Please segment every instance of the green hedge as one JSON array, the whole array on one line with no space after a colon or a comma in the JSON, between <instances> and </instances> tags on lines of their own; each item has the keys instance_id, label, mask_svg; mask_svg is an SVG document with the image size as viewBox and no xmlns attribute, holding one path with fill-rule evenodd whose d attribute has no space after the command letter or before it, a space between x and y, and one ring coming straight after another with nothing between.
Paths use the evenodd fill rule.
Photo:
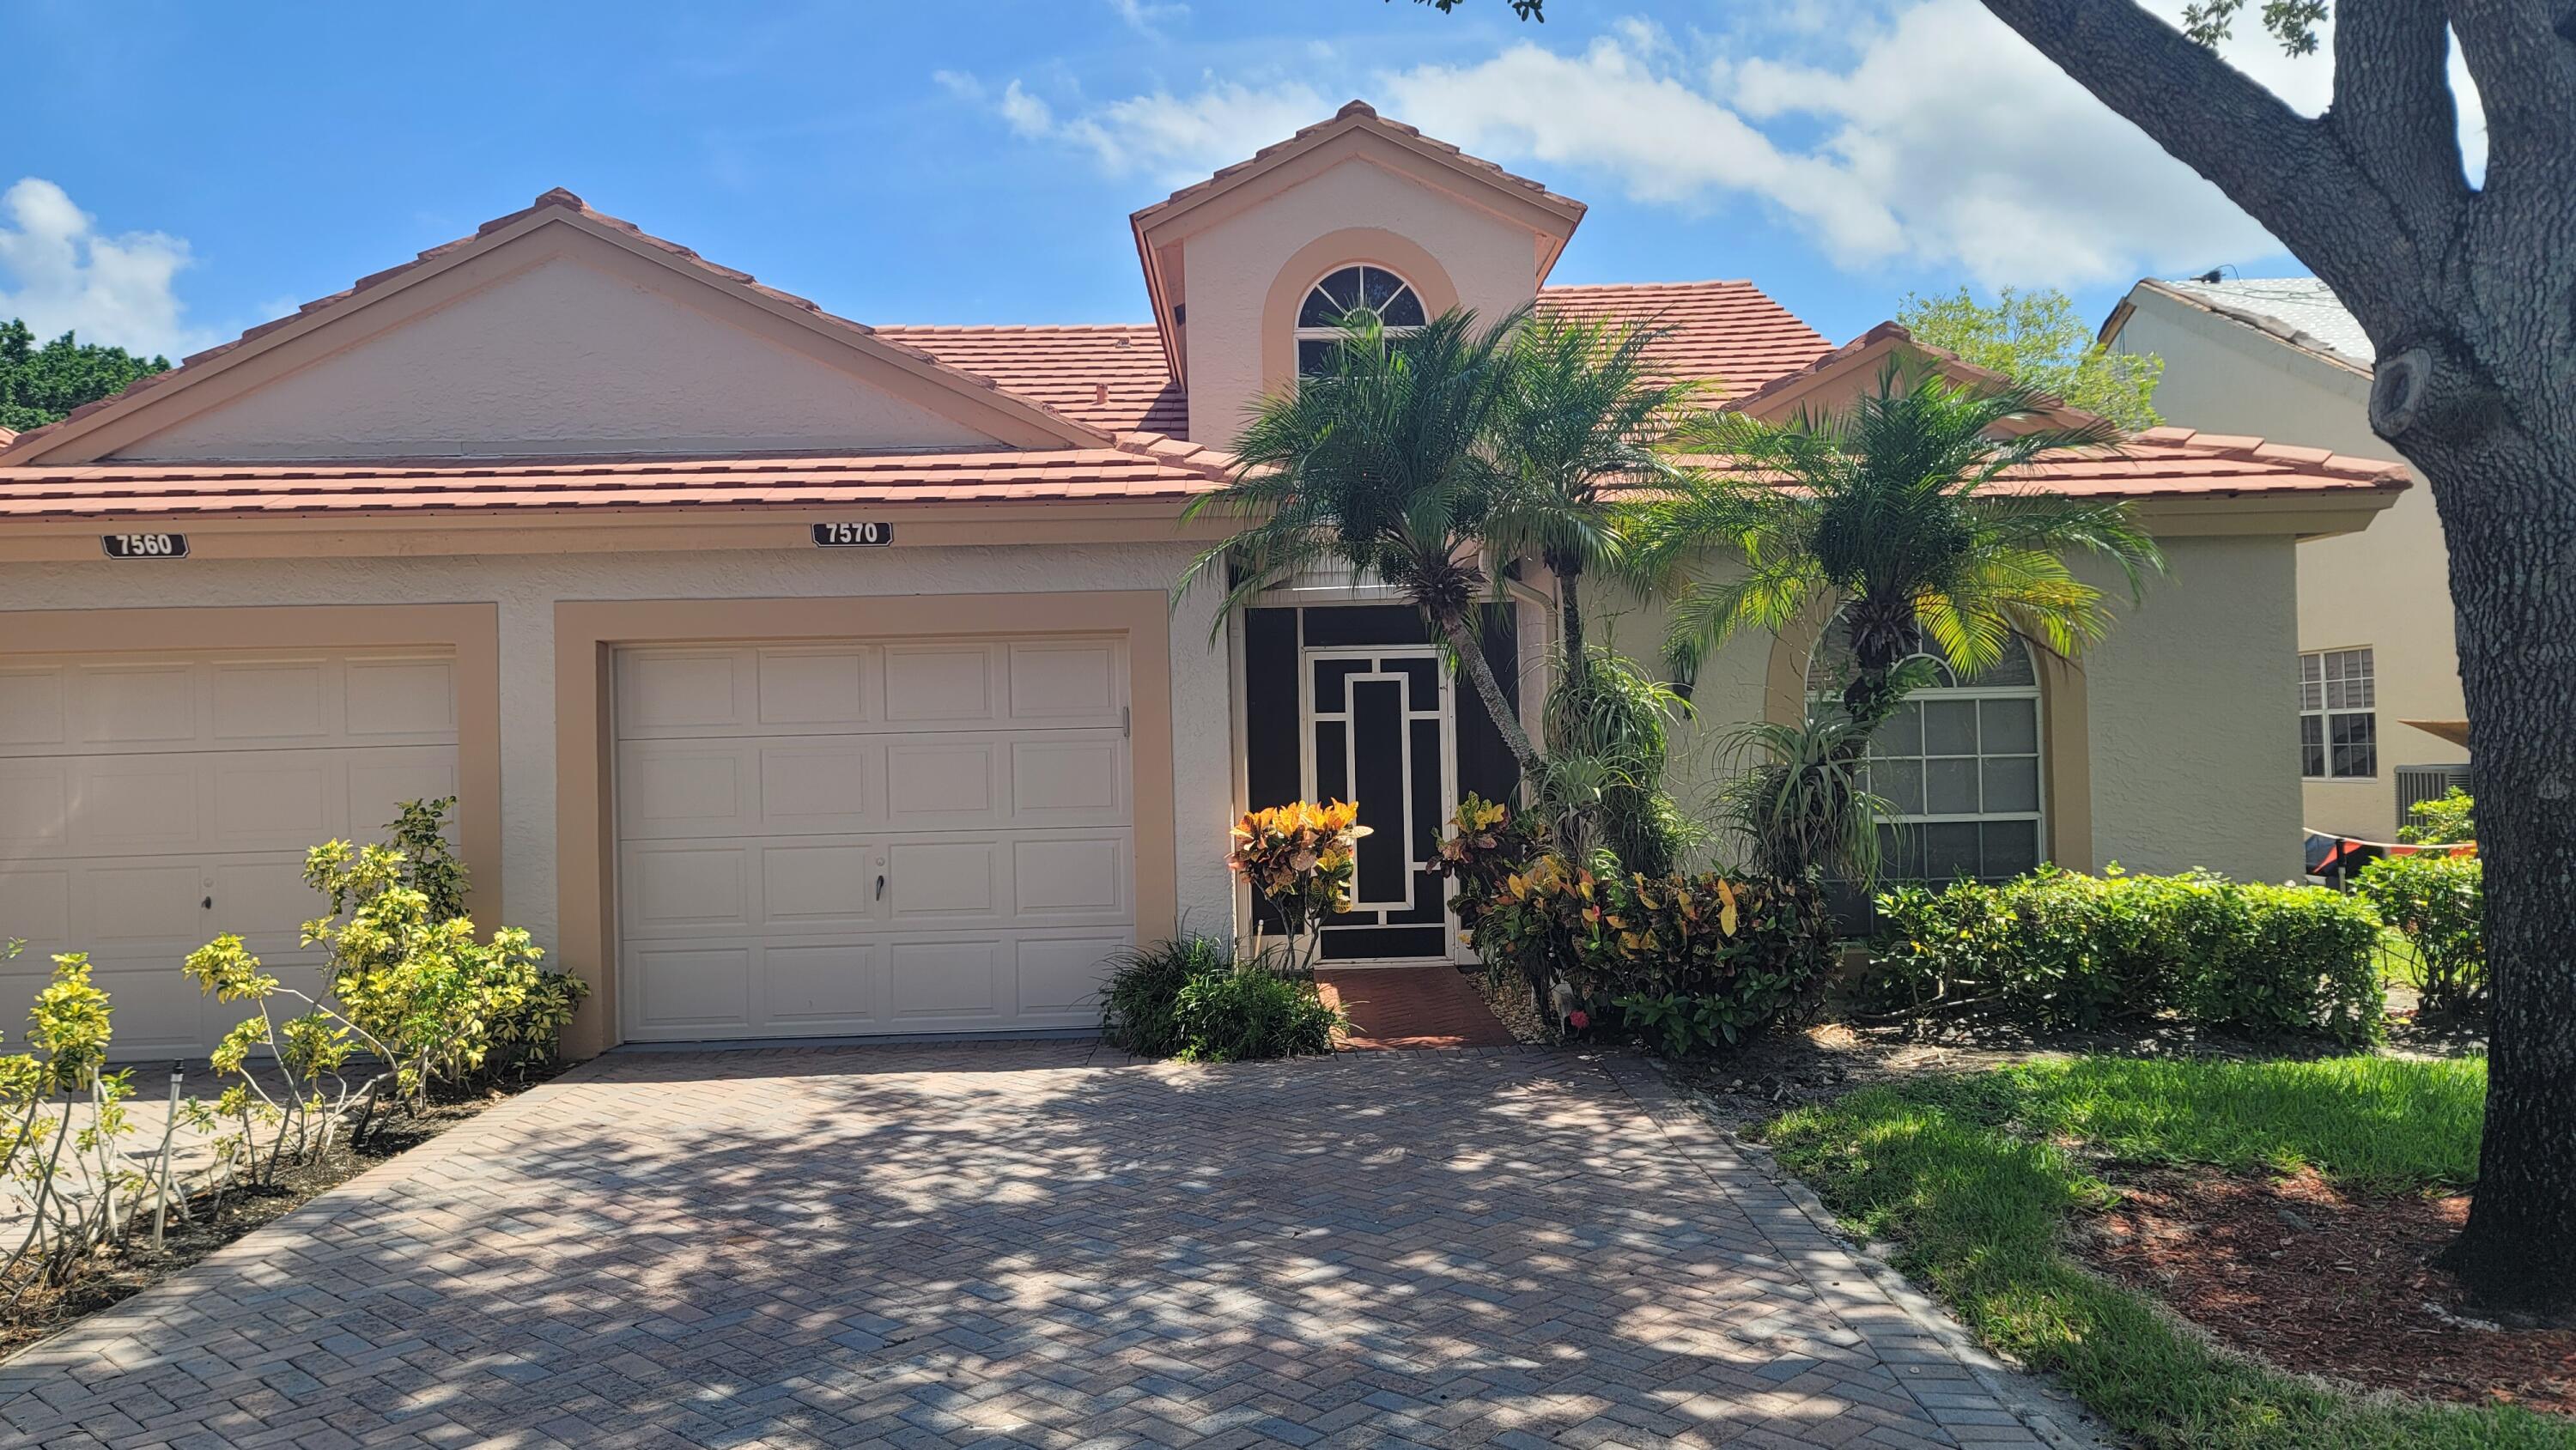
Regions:
<instances>
[{"instance_id":1,"label":"green hedge","mask_svg":"<svg viewBox=\"0 0 2576 1450\"><path fill-rule=\"evenodd\" d=\"M2403 937L2412 959L2412 973L2427 1010L2452 1012L2482 1008L2489 990L2484 932L2482 863L2474 854L2425 853L2376 859L2365 865L2355 887L2358 895L2371 903L2381 920Z\"/></svg>"},{"instance_id":2,"label":"green hedge","mask_svg":"<svg viewBox=\"0 0 2576 1450\"><path fill-rule=\"evenodd\" d=\"M2173 1014L2197 1025L2246 1033L2314 1035L2349 1043L2376 1040L2382 1031L2383 999L2374 957L2381 927L2367 904L2323 888L2239 883L2204 871L2159 877L2107 873L2100 878L2045 868L2007 883L1896 888L1878 898L1880 930L1865 991L1886 1007L1977 1001L2046 1027L2091 1029L2118 1020Z\"/></svg>"},{"instance_id":3,"label":"green hedge","mask_svg":"<svg viewBox=\"0 0 2576 1450\"><path fill-rule=\"evenodd\" d=\"M1227 944L1198 935L1146 946L1115 961L1104 995L1103 1034L1113 1044L1141 1056L1175 1058L1186 1061L1225 1062L1328 1053L1341 1016L1323 1002L1310 973L1281 967L1283 961L1237 960Z\"/></svg>"}]
</instances>

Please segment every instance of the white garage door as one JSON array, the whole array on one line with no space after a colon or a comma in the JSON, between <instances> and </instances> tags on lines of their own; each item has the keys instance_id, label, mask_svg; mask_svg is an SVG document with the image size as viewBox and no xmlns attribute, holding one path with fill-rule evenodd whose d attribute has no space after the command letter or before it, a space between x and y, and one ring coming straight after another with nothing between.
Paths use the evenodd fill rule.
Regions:
<instances>
[{"instance_id":1,"label":"white garage door","mask_svg":"<svg viewBox=\"0 0 2576 1450\"><path fill-rule=\"evenodd\" d=\"M1124 639L1053 637L1011 640L873 641L830 645L627 648L615 660L621 996L625 1036L638 1040L1024 1030L1095 1025L1101 961L1134 941L1134 850Z\"/></svg>"},{"instance_id":2,"label":"white garage door","mask_svg":"<svg viewBox=\"0 0 2576 1450\"><path fill-rule=\"evenodd\" d=\"M27 938L27 952L0 967L0 1029L22 1041L25 1010L48 976L53 952L89 951L96 983L112 995L113 1046L121 1058L202 1055L246 1010L206 998L179 970L184 956L221 932L236 932L290 986L318 991L317 956L297 948L298 925L318 913L321 901L300 882L305 850L332 838L378 841L398 802L456 792L455 683L450 659L416 654L230 654L0 658L0 937Z\"/></svg>"}]
</instances>

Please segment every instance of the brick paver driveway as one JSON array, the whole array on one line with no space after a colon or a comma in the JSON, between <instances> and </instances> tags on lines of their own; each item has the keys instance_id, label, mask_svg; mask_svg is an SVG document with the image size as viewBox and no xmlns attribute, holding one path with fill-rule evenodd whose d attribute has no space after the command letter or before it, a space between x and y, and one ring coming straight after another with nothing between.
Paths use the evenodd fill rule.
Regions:
<instances>
[{"instance_id":1,"label":"brick paver driveway","mask_svg":"<svg viewBox=\"0 0 2576 1450\"><path fill-rule=\"evenodd\" d=\"M48 1446L978 1444L2030 1444L2030 1432L1638 1063L1524 1051L1375 1054L1207 1069L1113 1063L1082 1042L609 1057L534 1091L293 1213L178 1277L0 1366L0 1441Z\"/></svg>"}]
</instances>

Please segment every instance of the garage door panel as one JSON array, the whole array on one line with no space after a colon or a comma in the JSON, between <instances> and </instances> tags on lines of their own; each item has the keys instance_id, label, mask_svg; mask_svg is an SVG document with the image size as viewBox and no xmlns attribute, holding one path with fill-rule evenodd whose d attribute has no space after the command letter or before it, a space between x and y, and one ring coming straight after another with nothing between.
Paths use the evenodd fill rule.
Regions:
<instances>
[{"instance_id":1,"label":"garage door panel","mask_svg":"<svg viewBox=\"0 0 2576 1450\"><path fill-rule=\"evenodd\" d=\"M310 744L330 737L338 710L326 711L326 693L334 687L326 677L325 660L218 663L210 670L210 732L214 740L230 744Z\"/></svg>"},{"instance_id":2,"label":"garage door panel","mask_svg":"<svg viewBox=\"0 0 2576 1450\"><path fill-rule=\"evenodd\" d=\"M10 859L62 854L70 840L71 762L59 759L29 760L0 760L0 855Z\"/></svg>"},{"instance_id":3,"label":"garage door panel","mask_svg":"<svg viewBox=\"0 0 2576 1450\"><path fill-rule=\"evenodd\" d=\"M1121 736L1103 735L1087 738L1046 738L1013 740L1010 758L1010 812L1015 819L1034 825L1096 825L1126 822L1130 817L1127 743Z\"/></svg>"},{"instance_id":4,"label":"garage door panel","mask_svg":"<svg viewBox=\"0 0 2576 1450\"><path fill-rule=\"evenodd\" d=\"M750 658L747 652L735 650L640 650L621 652L617 672L617 711L622 733L642 737L713 727L748 726L751 722Z\"/></svg>"},{"instance_id":5,"label":"garage door panel","mask_svg":"<svg viewBox=\"0 0 2576 1450\"><path fill-rule=\"evenodd\" d=\"M0 875L0 933L29 942L28 956L42 961L44 952L69 950L71 912L71 872L66 866L17 868ZM0 1009L16 1006L13 998L0 1005Z\"/></svg>"},{"instance_id":6,"label":"garage door panel","mask_svg":"<svg viewBox=\"0 0 2576 1450\"><path fill-rule=\"evenodd\" d=\"M177 958L121 955L92 951L92 984L110 994L112 1045L118 1058L199 1055L224 1028L253 1014L246 1003L216 1004L179 972ZM41 976L11 995L28 999L45 984ZM220 1017L222 1026L212 1026L210 1020Z\"/></svg>"},{"instance_id":7,"label":"garage door panel","mask_svg":"<svg viewBox=\"0 0 2576 1450\"><path fill-rule=\"evenodd\" d=\"M275 951L292 949L299 924L321 914L327 903L304 882L302 857L280 855L264 859L215 862L205 875L211 880L211 927L206 937L229 931Z\"/></svg>"},{"instance_id":8,"label":"garage door panel","mask_svg":"<svg viewBox=\"0 0 2576 1450\"><path fill-rule=\"evenodd\" d=\"M753 916L748 877L750 848L739 845L688 847L662 846L632 849L624 854L621 887L622 916L635 933L650 933L684 929L723 929L739 932L752 926Z\"/></svg>"},{"instance_id":9,"label":"garage door panel","mask_svg":"<svg viewBox=\"0 0 2576 1450\"><path fill-rule=\"evenodd\" d=\"M198 738L197 687L201 672L189 662L173 661L146 664L81 666L72 671L76 744L93 745L194 743Z\"/></svg>"},{"instance_id":10,"label":"garage door panel","mask_svg":"<svg viewBox=\"0 0 2576 1450\"><path fill-rule=\"evenodd\" d=\"M862 928L875 916L874 883L884 860L883 847L863 843L768 846L759 849L763 924L772 928L806 931L833 927Z\"/></svg>"},{"instance_id":11,"label":"garage door panel","mask_svg":"<svg viewBox=\"0 0 2576 1450\"><path fill-rule=\"evenodd\" d=\"M100 951L148 943L176 949L180 955L201 945L209 934L201 900L209 888L206 868L193 859L143 863L81 862L71 868L77 935L90 949ZM164 964L175 969L178 957L172 956Z\"/></svg>"},{"instance_id":12,"label":"garage door panel","mask_svg":"<svg viewBox=\"0 0 2576 1450\"><path fill-rule=\"evenodd\" d=\"M760 797L758 825L767 832L830 833L869 828L882 823L882 813L873 809L884 773L883 744L865 739L825 737L784 744L764 744L758 747Z\"/></svg>"},{"instance_id":13,"label":"garage door panel","mask_svg":"<svg viewBox=\"0 0 2576 1450\"><path fill-rule=\"evenodd\" d=\"M1105 961L1133 944L1131 935L1124 932L1027 936L1015 942L1014 961L1019 1015L1024 1018L1062 1019L1059 1025L1089 1025L1097 1022Z\"/></svg>"},{"instance_id":14,"label":"garage door panel","mask_svg":"<svg viewBox=\"0 0 2576 1450\"><path fill-rule=\"evenodd\" d=\"M393 747L348 752L348 817L356 829L371 840L373 831L393 821L402 802L448 798L458 795L458 772L454 749L441 747ZM452 836L462 814L450 811L447 833Z\"/></svg>"},{"instance_id":15,"label":"garage door panel","mask_svg":"<svg viewBox=\"0 0 2576 1450\"><path fill-rule=\"evenodd\" d=\"M1009 646L1009 718L1013 721L1099 726L1116 726L1125 701L1123 652L1114 641L1020 642Z\"/></svg>"},{"instance_id":16,"label":"garage door panel","mask_svg":"<svg viewBox=\"0 0 2576 1450\"><path fill-rule=\"evenodd\" d=\"M73 764L68 851L79 856L193 851L201 847L200 761L189 755L78 758Z\"/></svg>"},{"instance_id":17,"label":"garage door panel","mask_svg":"<svg viewBox=\"0 0 2576 1450\"><path fill-rule=\"evenodd\" d=\"M1020 922L1068 916L1125 916L1132 912L1125 887L1130 876L1126 836L1056 837L1017 840L1011 843L1012 904L1014 919Z\"/></svg>"},{"instance_id":18,"label":"garage door panel","mask_svg":"<svg viewBox=\"0 0 2576 1450\"><path fill-rule=\"evenodd\" d=\"M204 763L210 775L214 806L210 846L235 850L290 849L334 838L341 823L348 819L347 762L334 752L280 751L214 757Z\"/></svg>"},{"instance_id":19,"label":"garage door panel","mask_svg":"<svg viewBox=\"0 0 2576 1450\"><path fill-rule=\"evenodd\" d=\"M1000 938L897 938L888 945L888 984L889 1018L898 1030L941 1030L997 1023L1005 1017L1003 969L1005 945Z\"/></svg>"},{"instance_id":20,"label":"garage door panel","mask_svg":"<svg viewBox=\"0 0 2576 1450\"><path fill-rule=\"evenodd\" d=\"M625 955L624 984L633 999L630 1009L643 1037L704 1036L743 1032L751 1026L751 950L748 946L681 943L635 945Z\"/></svg>"},{"instance_id":21,"label":"garage door panel","mask_svg":"<svg viewBox=\"0 0 2576 1450\"><path fill-rule=\"evenodd\" d=\"M768 1024L819 1035L865 1032L883 1021L884 979L884 943L865 940L845 940L819 943L768 942L761 950L762 995Z\"/></svg>"},{"instance_id":22,"label":"garage door panel","mask_svg":"<svg viewBox=\"0 0 2576 1450\"><path fill-rule=\"evenodd\" d=\"M995 919L1005 898L1001 878L1004 848L997 838L894 841L888 846L890 920L899 926L936 920Z\"/></svg>"},{"instance_id":23,"label":"garage door panel","mask_svg":"<svg viewBox=\"0 0 2576 1450\"><path fill-rule=\"evenodd\" d=\"M1002 780L1002 747L998 741L979 740L954 742L905 742L886 746L889 823L917 829L960 828L998 824L1006 788Z\"/></svg>"},{"instance_id":24,"label":"garage door panel","mask_svg":"<svg viewBox=\"0 0 2576 1450\"><path fill-rule=\"evenodd\" d=\"M756 827L758 803L746 787L754 780L755 748L747 742L634 742L620 748L619 810L625 835L634 838L751 834Z\"/></svg>"},{"instance_id":25,"label":"garage door panel","mask_svg":"<svg viewBox=\"0 0 2576 1450\"><path fill-rule=\"evenodd\" d=\"M57 668L0 670L0 748L21 746L46 747L63 745L67 737L64 670Z\"/></svg>"},{"instance_id":26,"label":"garage door panel","mask_svg":"<svg viewBox=\"0 0 2576 1450\"><path fill-rule=\"evenodd\" d=\"M447 658L392 657L349 659L345 665L343 692L345 733L353 739L391 742L397 737L423 741L453 740L457 725L454 663Z\"/></svg>"},{"instance_id":27,"label":"garage door panel","mask_svg":"<svg viewBox=\"0 0 2576 1450\"><path fill-rule=\"evenodd\" d=\"M826 725L863 725L875 722L874 695L875 652L861 645L818 650L762 649L756 653L758 722L765 727L810 727Z\"/></svg>"}]
</instances>

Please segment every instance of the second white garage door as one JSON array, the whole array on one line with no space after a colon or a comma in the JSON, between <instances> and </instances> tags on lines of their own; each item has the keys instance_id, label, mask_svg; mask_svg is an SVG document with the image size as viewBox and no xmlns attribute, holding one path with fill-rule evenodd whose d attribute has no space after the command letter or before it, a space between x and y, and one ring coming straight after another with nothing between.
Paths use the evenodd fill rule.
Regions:
<instances>
[{"instance_id":1,"label":"second white garage door","mask_svg":"<svg viewBox=\"0 0 2576 1450\"><path fill-rule=\"evenodd\" d=\"M1134 942L1133 796L1127 739L1128 663L1122 638L1043 638L622 649L614 662L622 1027L633 1041L1025 1030L1095 1025L1102 960Z\"/></svg>"}]
</instances>

